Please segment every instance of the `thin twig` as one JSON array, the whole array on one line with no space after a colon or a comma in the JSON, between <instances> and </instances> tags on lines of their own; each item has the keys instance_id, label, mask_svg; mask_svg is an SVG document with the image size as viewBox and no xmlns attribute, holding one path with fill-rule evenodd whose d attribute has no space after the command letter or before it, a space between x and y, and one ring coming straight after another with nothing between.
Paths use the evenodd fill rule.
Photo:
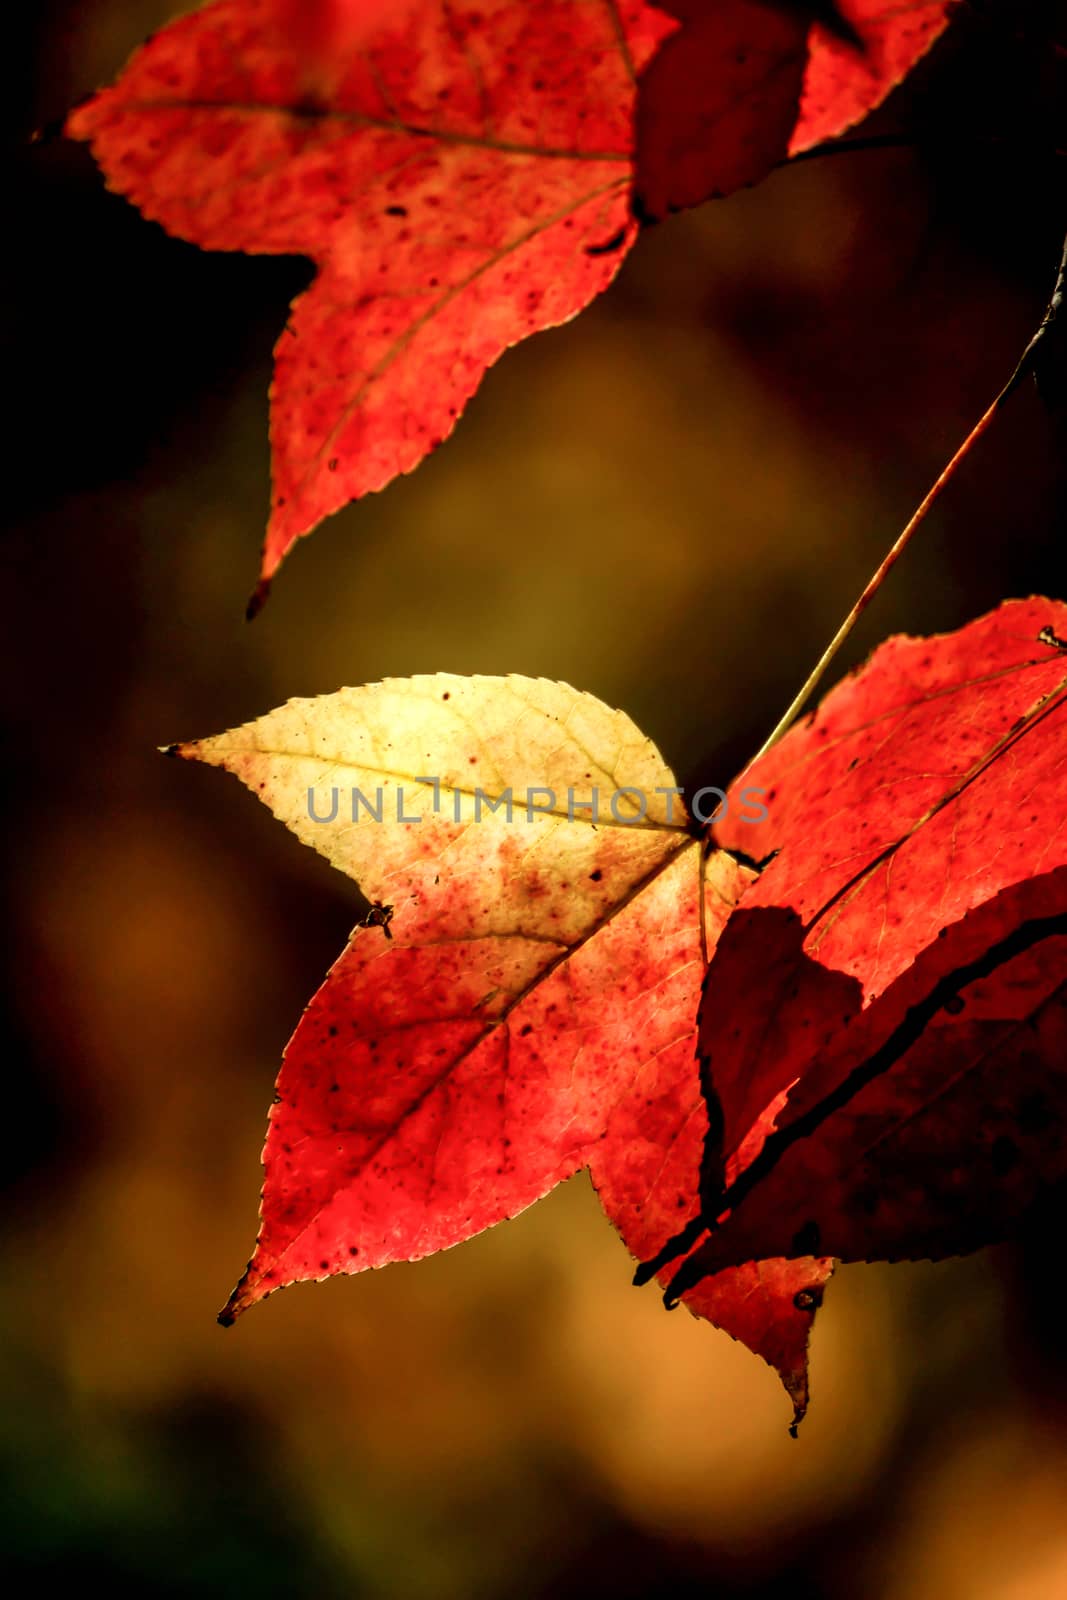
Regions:
<instances>
[{"instance_id":1,"label":"thin twig","mask_svg":"<svg viewBox=\"0 0 1067 1600\"><path fill-rule=\"evenodd\" d=\"M835 634L798 693L750 763L750 768L782 737L800 713L839 650L937 500L974 444L987 430L1009 391L1005 388L971 431L938 478L870 580Z\"/></svg>"},{"instance_id":2,"label":"thin twig","mask_svg":"<svg viewBox=\"0 0 1067 1600\"><path fill-rule=\"evenodd\" d=\"M1028 374L1035 371L1050 330L1062 308L1067 278L1067 245L1066 241L1054 292L1041 323L1025 350L1011 377L950 460L864 589L786 711L740 776L744 775L787 731L802 711L843 644L964 460L990 426L1004 404Z\"/></svg>"}]
</instances>

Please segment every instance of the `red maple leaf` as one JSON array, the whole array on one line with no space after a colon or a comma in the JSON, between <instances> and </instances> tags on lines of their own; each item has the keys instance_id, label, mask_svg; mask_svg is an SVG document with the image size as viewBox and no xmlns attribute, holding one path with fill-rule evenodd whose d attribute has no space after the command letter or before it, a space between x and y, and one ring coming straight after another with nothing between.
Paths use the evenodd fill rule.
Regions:
<instances>
[{"instance_id":1,"label":"red maple leaf","mask_svg":"<svg viewBox=\"0 0 1067 1600\"><path fill-rule=\"evenodd\" d=\"M485 371L511 344L573 316L612 280L636 233L628 198L634 76L670 24L640 0L346 0L218 0L158 33L133 59L118 82L72 114L68 131L90 141L110 184L171 232L207 248L307 255L319 265L315 283L297 301L278 347L272 396L273 502L261 579L266 585L294 541L338 508L412 469L448 434Z\"/></svg>"},{"instance_id":2,"label":"red maple leaf","mask_svg":"<svg viewBox=\"0 0 1067 1600\"><path fill-rule=\"evenodd\" d=\"M780 162L840 134L867 115L900 82L945 29L956 0L749 0L656 0L682 24L661 46L640 77L637 115L635 192L642 215L657 217L756 182Z\"/></svg>"},{"instance_id":3,"label":"red maple leaf","mask_svg":"<svg viewBox=\"0 0 1067 1600\"><path fill-rule=\"evenodd\" d=\"M267 1139L261 1231L255 1254L223 1317L228 1321L282 1284L426 1256L517 1213L585 1166L634 1256L649 1256L696 1212L707 1115L695 1060L697 1003L708 954L751 873L723 852L710 854L688 824L671 771L627 717L565 686L520 678L457 678L441 675L381 684L288 705L226 735L177 747L178 755L226 767L390 913L387 927L359 925L287 1046ZM763 1262L703 1283L687 1303L749 1345L779 1369L800 1412L806 1403L806 1351L814 1304L831 1267L828 1262Z\"/></svg>"},{"instance_id":4,"label":"red maple leaf","mask_svg":"<svg viewBox=\"0 0 1067 1600\"><path fill-rule=\"evenodd\" d=\"M485 371L511 344L574 316L613 279L636 235L630 191L636 78L675 23L642 0L219 0L164 29L136 54L117 83L72 113L67 132L90 143L110 185L171 232L206 248L309 256L319 267L313 286L297 300L277 349L271 403L274 494L254 609L288 550L326 516L413 468L448 435ZM776 160L847 126L879 100L944 23L945 7L853 4L864 52L774 6L731 0L693 19L671 38L642 81L640 197L654 211L750 181ZM710 183L704 169L711 146L725 164ZM738 99L738 113L722 123L721 105Z\"/></svg>"},{"instance_id":5,"label":"red maple leaf","mask_svg":"<svg viewBox=\"0 0 1067 1600\"><path fill-rule=\"evenodd\" d=\"M1011 604L944 639L893 639L747 774L744 781L767 789L767 841L777 852L721 939L702 1000L700 1046L722 1130L713 1162L705 1162L704 1219L715 1231L678 1274L678 1288L758 1244L781 1254L819 1249L849 1260L954 1254L1000 1237L1045 1184L1067 1176L1064 1087L1054 1070L1063 1058L1067 967L1067 656L1061 643L1067 611L1041 599ZM751 1155L737 1182L722 1159L743 1139ZM718 834L737 843L743 833L728 816Z\"/></svg>"},{"instance_id":6,"label":"red maple leaf","mask_svg":"<svg viewBox=\"0 0 1067 1600\"><path fill-rule=\"evenodd\" d=\"M778 851L759 877L688 824L670 770L628 718L565 686L520 678L399 680L289 704L235 731L173 750L235 773L300 836L358 881L377 911L357 928L287 1048L268 1131L260 1240L223 1318L227 1321L283 1284L428 1255L513 1215L584 1166L633 1255L648 1259L690 1308L742 1339L780 1370L799 1417L806 1403L806 1340L834 1256L974 1248L1016 1216L1063 1162L1062 1092L1040 1087L1058 1063L1065 956L1067 713L1067 607L1029 600L938 640L893 639L743 779L715 833L736 849ZM975 1126L1001 1065L1022 1062L1016 1087L1000 1088L986 1161L972 1185L945 1183L924 1212L908 1162L939 1140L938 1177L967 1168ZM895 1115L883 1202L872 1208L865 1141L872 1121ZM1002 1139L1006 1117L1034 1127L1039 1095L1050 1122L1037 1133L1041 1160L1023 1177ZM1010 1176L979 1205L970 1203L988 1165ZM927 1114L947 1086L970 1110ZM768 817L760 823L752 789L764 790ZM1019 1018L1035 1020L1021 1057Z\"/></svg>"}]
</instances>

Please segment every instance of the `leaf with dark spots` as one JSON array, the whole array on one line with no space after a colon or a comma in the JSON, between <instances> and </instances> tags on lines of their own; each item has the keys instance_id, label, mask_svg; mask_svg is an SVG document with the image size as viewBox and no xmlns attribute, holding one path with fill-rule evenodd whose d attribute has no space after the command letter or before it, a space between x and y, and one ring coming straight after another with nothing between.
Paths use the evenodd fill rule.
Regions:
<instances>
[{"instance_id":1,"label":"leaf with dark spots","mask_svg":"<svg viewBox=\"0 0 1067 1600\"><path fill-rule=\"evenodd\" d=\"M319 0L219 0L163 29L135 56L118 82L72 113L67 131L90 142L109 184L169 231L206 248L309 255L320 269L311 289L294 303L287 336L278 343L272 397L273 503L254 610L290 546L330 513L412 469L448 434L485 371L511 344L572 317L613 279L636 233L628 206L634 76L670 23L641 0L379 0L345 7Z\"/></svg>"},{"instance_id":2,"label":"leaf with dark spots","mask_svg":"<svg viewBox=\"0 0 1067 1600\"><path fill-rule=\"evenodd\" d=\"M709 950L751 875L724 853L711 855L686 826L669 768L627 717L563 685L525 679L439 677L388 682L288 705L228 735L179 746L177 754L226 768L391 914L388 941L362 923L310 1004L286 1051L267 1137L261 1230L254 1258L223 1315L227 1322L284 1283L415 1258L448 1247L525 1208L564 1178L587 1166L606 1210L636 1257L656 1249L697 1206L706 1114L694 1050L697 1000ZM766 1263L701 1287L692 1305L774 1363L802 1408L810 1315L793 1303L798 1289L820 1276L820 1265Z\"/></svg>"}]
</instances>

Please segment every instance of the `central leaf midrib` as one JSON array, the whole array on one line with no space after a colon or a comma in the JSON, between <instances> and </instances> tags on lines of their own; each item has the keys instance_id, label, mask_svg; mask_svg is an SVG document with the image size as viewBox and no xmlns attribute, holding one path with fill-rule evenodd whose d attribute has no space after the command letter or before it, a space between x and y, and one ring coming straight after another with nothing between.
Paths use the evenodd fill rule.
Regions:
<instances>
[{"instance_id":1,"label":"central leaf midrib","mask_svg":"<svg viewBox=\"0 0 1067 1600\"><path fill-rule=\"evenodd\" d=\"M326 764L352 774L362 774L372 778L388 778L400 783L418 784L420 791L432 790L435 785L420 780L417 774L356 762L348 759L292 750L249 747L246 752L237 747L235 754L247 753L296 761L303 760ZM628 822L609 817L572 816L570 810L534 807L534 816L564 820L598 829L612 827L623 828L629 831L655 831L690 836L688 824L661 822L650 819L638 819ZM491 799L498 803L513 785L506 785L503 789L490 791L483 786L472 788L446 782L438 776L439 794L459 794L474 801L480 796L488 806ZM530 792L536 792L549 786L527 785ZM588 807L576 799L573 808L583 810ZM628 785L616 785L612 793L622 792ZM442 816L440 810L433 815ZM519 809L526 809L524 802Z\"/></svg>"},{"instance_id":2,"label":"central leaf midrib","mask_svg":"<svg viewBox=\"0 0 1067 1600\"><path fill-rule=\"evenodd\" d=\"M287 106L269 102L189 99L138 100L125 101L122 110L142 114L169 112L278 116L304 122L369 128L417 139L423 139L465 148L485 150L507 155L576 162L630 164L629 150L588 150L542 146L409 123L397 118L377 118L365 113L330 108Z\"/></svg>"}]
</instances>

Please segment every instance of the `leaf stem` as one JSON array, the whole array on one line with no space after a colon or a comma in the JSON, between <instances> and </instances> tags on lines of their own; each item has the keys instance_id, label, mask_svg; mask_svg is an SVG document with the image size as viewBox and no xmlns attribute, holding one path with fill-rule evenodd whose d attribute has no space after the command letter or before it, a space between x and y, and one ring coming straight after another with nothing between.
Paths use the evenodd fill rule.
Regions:
<instances>
[{"instance_id":1,"label":"leaf stem","mask_svg":"<svg viewBox=\"0 0 1067 1600\"><path fill-rule=\"evenodd\" d=\"M837 653L961 465L987 430L1007 400L1028 374L1035 371L1045 351L1050 329L1063 305L1067 275L1067 245L1066 241L1054 293L1042 321L1006 384L967 436L939 476L863 590L784 714L735 782L745 775L790 728L821 681Z\"/></svg>"},{"instance_id":2,"label":"leaf stem","mask_svg":"<svg viewBox=\"0 0 1067 1600\"><path fill-rule=\"evenodd\" d=\"M852 630L967 455L992 422L1008 392L1006 388L985 412L944 469L859 596L788 708L746 768L753 766L785 733L802 710Z\"/></svg>"}]
</instances>

